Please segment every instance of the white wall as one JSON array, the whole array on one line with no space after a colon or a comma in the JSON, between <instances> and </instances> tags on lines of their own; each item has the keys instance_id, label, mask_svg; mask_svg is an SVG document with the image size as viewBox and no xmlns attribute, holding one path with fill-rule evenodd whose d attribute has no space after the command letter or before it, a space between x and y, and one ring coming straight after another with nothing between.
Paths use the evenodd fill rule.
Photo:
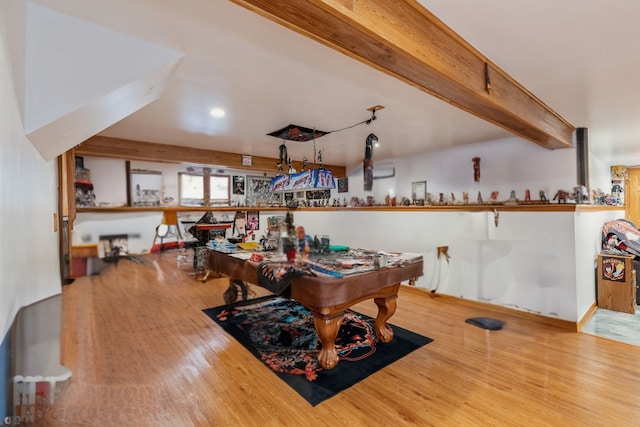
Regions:
<instances>
[{"instance_id":1,"label":"white wall","mask_svg":"<svg viewBox=\"0 0 640 427\"><path fill-rule=\"evenodd\" d=\"M576 322L594 300L593 264L596 250L592 244L580 251L579 260L582 264L578 270L575 248L574 212L499 212L499 226L495 226L493 212L430 212L426 211L408 212L379 211L363 212L321 212L299 211L294 214L295 223L304 225L308 234L329 234L333 243L359 247L422 253L424 257L424 276L418 279L417 286L434 289L443 294L500 305ZM591 230L582 237L593 240L598 238L604 214L587 221L588 214L583 214L584 220L592 225ZM450 263L438 261L437 246L449 246Z\"/></svg>"},{"instance_id":2,"label":"white wall","mask_svg":"<svg viewBox=\"0 0 640 427\"><path fill-rule=\"evenodd\" d=\"M546 212L502 211L497 207L499 214L497 227L492 212L444 211L329 211L293 210L295 224L304 226L307 234L320 237L326 234L331 240L331 244L362 248L421 253L424 258L424 275L417 280L417 286L462 298L494 304L575 322L580 320L595 300L594 272L596 256L600 249L601 228L605 221L623 216L624 210L582 210L578 208L576 212ZM146 251L150 247L154 228L161 215L158 211L144 214L126 213L82 213L78 215L75 232L114 234L140 232L144 239L129 239L132 252ZM283 212L260 212L260 230L256 235L256 240L266 233L267 216L285 216ZM450 258L448 263L437 255L437 246L448 246Z\"/></svg>"},{"instance_id":3,"label":"white wall","mask_svg":"<svg viewBox=\"0 0 640 427\"><path fill-rule=\"evenodd\" d=\"M105 205L126 206L127 199L126 192L126 176L125 161L117 159L84 156L84 169L89 169L91 181L94 185L95 202L97 206ZM97 187L96 183L101 183Z\"/></svg>"},{"instance_id":4,"label":"white wall","mask_svg":"<svg viewBox=\"0 0 640 427\"><path fill-rule=\"evenodd\" d=\"M72 233L72 245L89 244L97 244L101 235L128 234L128 253L133 254L137 254L148 253L152 246L154 239L156 226L160 224L162 220L162 211L152 212L102 213L79 213L74 224L74 229ZM172 238L162 241L165 243L176 240ZM158 239L157 243L161 243Z\"/></svg>"},{"instance_id":5,"label":"white wall","mask_svg":"<svg viewBox=\"0 0 640 427\"><path fill-rule=\"evenodd\" d=\"M2 177L0 181L0 223L3 227L2 234L3 243L0 248L0 331L4 337L10 327L18 311L22 307L61 292L58 251L58 234L54 232L54 214L57 210L57 180L55 161L45 161L24 134L12 77L12 69L9 59L4 14L0 14L0 169Z\"/></svg>"},{"instance_id":6,"label":"white wall","mask_svg":"<svg viewBox=\"0 0 640 427\"><path fill-rule=\"evenodd\" d=\"M611 168L612 165L592 154L589 155L589 183L590 189L600 189L606 194L611 192L612 183Z\"/></svg>"},{"instance_id":7,"label":"white wall","mask_svg":"<svg viewBox=\"0 0 640 427\"><path fill-rule=\"evenodd\" d=\"M90 170L97 206L106 205L125 206L127 201L126 186L126 173L125 160L88 156L82 156L85 168ZM158 171L162 173L162 197L170 197L174 200L172 204L177 204L179 196L178 185L178 173L187 171L189 165L185 164L150 162L138 161L131 161L130 168L153 171ZM216 174L245 177L245 192L246 190L246 176L262 176L262 172L255 172L226 168L212 168L211 174ZM230 197L232 204L245 203L245 195L239 196L232 193ZM201 171L202 166L194 166L196 170ZM233 183L231 177L230 187Z\"/></svg>"},{"instance_id":8,"label":"white wall","mask_svg":"<svg viewBox=\"0 0 640 427\"><path fill-rule=\"evenodd\" d=\"M376 163L374 154L374 168L390 164L395 165L396 177L389 179L374 180L372 192L363 192L362 168L357 168L348 171L349 179L349 190L348 199L352 196L363 197L373 195L377 202L384 202L384 198L392 188L399 202L403 196L411 198L411 183L415 181L427 181L427 191L437 198L442 191L447 197L454 191L457 200L461 200L463 191L468 192L472 202L477 200L478 191L481 191L484 201L488 201L491 191L499 191L499 200L507 200L511 191L515 189L518 199L524 199L524 189L530 189L532 199L538 199L538 191L543 190L548 198L552 198L558 189L570 191L577 183L576 155L575 149L549 150L515 137L496 141L485 142ZM480 183L473 182L473 168L472 157L481 157L480 167L481 171Z\"/></svg>"},{"instance_id":9,"label":"white wall","mask_svg":"<svg viewBox=\"0 0 640 427\"><path fill-rule=\"evenodd\" d=\"M511 191L515 189L518 199L524 199L525 190L530 189L532 199L539 199L538 192L542 189L550 200L558 189L571 190L577 185L576 154L574 149L549 150L518 138L514 137L501 140L468 145L410 157L374 162L374 168L380 168L386 165L395 165L395 178L375 179L372 192L363 191L362 167L357 167L348 171L349 191L343 194L332 189L331 197L349 201L353 196L364 199L370 195L374 196L377 203L384 203L385 196L392 190L399 202L403 196L411 199L411 184L415 181L427 181L427 191L437 198L439 192L443 192L448 198L453 191L457 200L461 200L463 191L469 192L471 202L476 202L479 190L484 200L489 200L491 191L499 191L499 200L507 200ZM126 188L124 172L124 161L120 160L94 158L85 156L85 167L90 169L95 189L97 203L126 203ZM140 162L132 162L131 167L161 171L163 175L163 195L173 197L177 202L177 173L186 171L186 165ZM594 165L589 174L606 193L610 188L609 166L593 157ZM481 177L479 183L473 182L473 164L471 159L476 156L481 157ZM224 169L224 175L260 175L252 172ZM243 197L232 196L232 202L244 201Z\"/></svg>"}]
</instances>

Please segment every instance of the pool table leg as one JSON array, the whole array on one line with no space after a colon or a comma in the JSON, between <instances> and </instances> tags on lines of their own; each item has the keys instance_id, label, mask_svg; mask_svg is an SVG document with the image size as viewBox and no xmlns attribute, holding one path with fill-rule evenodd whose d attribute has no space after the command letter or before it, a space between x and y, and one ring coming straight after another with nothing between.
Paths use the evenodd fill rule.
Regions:
<instances>
[{"instance_id":1,"label":"pool table leg","mask_svg":"<svg viewBox=\"0 0 640 427\"><path fill-rule=\"evenodd\" d=\"M389 343L393 338L394 334L393 329L387 326L387 320L396 312L396 304L397 294L391 297L381 298L373 298L378 308L378 314L375 321L374 330L379 340L384 343Z\"/></svg>"},{"instance_id":2,"label":"pool table leg","mask_svg":"<svg viewBox=\"0 0 640 427\"><path fill-rule=\"evenodd\" d=\"M336 366L339 360L335 346L335 341L339 330L343 320L343 313L341 312L338 316L327 317L314 313L314 323L318 337L322 345L322 347L318 356L318 362L323 369L330 370Z\"/></svg>"}]
</instances>

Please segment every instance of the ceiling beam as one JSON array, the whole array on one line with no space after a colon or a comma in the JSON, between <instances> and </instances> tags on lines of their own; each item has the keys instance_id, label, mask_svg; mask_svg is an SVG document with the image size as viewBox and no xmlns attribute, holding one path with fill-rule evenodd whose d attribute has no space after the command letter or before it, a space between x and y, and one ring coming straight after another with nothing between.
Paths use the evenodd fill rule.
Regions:
<instances>
[{"instance_id":1,"label":"ceiling beam","mask_svg":"<svg viewBox=\"0 0 640 427\"><path fill-rule=\"evenodd\" d=\"M251 171L256 173L271 172L278 172L277 165L278 159L258 156L251 156L251 166L243 165L243 155L239 153L234 153L187 147L103 136L97 135L88 139L75 148L75 154L80 155L166 163L180 163L196 165L213 166ZM327 165L323 163L323 168L330 169L336 177L346 177L346 168L342 166ZM302 171L302 162L293 161L293 167Z\"/></svg>"},{"instance_id":2,"label":"ceiling beam","mask_svg":"<svg viewBox=\"0 0 640 427\"><path fill-rule=\"evenodd\" d=\"M454 32L417 2L408 0L231 0L236 3L416 87L480 118L495 124L543 147L555 149L572 147L573 126Z\"/></svg>"}]
</instances>

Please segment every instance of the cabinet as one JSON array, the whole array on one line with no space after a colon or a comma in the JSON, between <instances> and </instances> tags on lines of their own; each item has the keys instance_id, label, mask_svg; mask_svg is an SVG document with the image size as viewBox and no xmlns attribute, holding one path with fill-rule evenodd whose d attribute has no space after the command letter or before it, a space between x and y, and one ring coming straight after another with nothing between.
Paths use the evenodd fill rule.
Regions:
<instances>
[{"instance_id":1,"label":"cabinet","mask_svg":"<svg viewBox=\"0 0 640 427\"><path fill-rule=\"evenodd\" d=\"M626 256L599 254L598 256L597 273L598 307L611 310L633 314L635 314L636 302L636 272L634 268L633 260L633 256Z\"/></svg>"}]
</instances>

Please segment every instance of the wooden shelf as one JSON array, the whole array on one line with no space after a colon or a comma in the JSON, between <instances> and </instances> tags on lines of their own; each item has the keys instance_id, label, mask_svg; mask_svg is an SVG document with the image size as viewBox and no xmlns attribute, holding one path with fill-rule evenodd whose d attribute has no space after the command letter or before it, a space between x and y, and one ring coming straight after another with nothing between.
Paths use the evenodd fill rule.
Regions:
<instances>
[{"instance_id":1,"label":"wooden shelf","mask_svg":"<svg viewBox=\"0 0 640 427\"><path fill-rule=\"evenodd\" d=\"M288 209L285 207L240 207L218 206L201 207L183 206L155 206L145 207L109 206L107 207L85 207L76 209L80 213L120 213L143 212L194 212L217 211L232 211L263 210L282 211Z\"/></svg>"},{"instance_id":2,"label":"wooden shelf","mask_svg":"<svg viewBox=\"0 0 640 427\"><path fill-rule=\"evenodd\" d=\"M473 205L425 206L374 206L352 207L299 207L292 210L305 211L423 211L427 212L442 211L458 211L476 212L497 210L501 211L528 212L564 212L624 210L624 206L617 206L553 203L545 204L521 204L515 205L495 204ZM134 207L118 206L120 207L84 207L76 209L78 213L139 212L192 212L215 211L284 211L288 209L284 206L272 207L257 207L243 206L239 207L219 206L202 207L178 206Z\"/></svg>"}]
</instances>

